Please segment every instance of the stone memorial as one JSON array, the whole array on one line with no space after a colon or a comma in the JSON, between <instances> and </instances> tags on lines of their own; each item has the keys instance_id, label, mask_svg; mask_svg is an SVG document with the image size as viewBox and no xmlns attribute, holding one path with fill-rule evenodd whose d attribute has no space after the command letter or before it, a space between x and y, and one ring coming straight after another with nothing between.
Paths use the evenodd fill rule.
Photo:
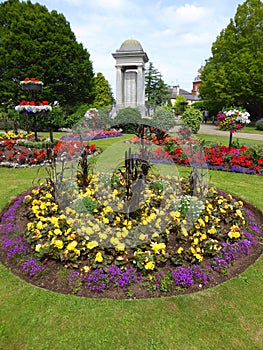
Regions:
<instances>
[{"instance_id":1,"label":"stone memorial","mask_svg":"<svg viewBox=\"0 0 263 350\"><path fill-rule=\"evenodd\" d=\"M138 108L140 111L143 118L145 115L145 63L148 62L148 56L144 51L139 41L133 39L129 39L124 41L117 51L111 55L116 59L116 104L115 113L120 109L128 107Z\"/></svg>"}]
</instances>

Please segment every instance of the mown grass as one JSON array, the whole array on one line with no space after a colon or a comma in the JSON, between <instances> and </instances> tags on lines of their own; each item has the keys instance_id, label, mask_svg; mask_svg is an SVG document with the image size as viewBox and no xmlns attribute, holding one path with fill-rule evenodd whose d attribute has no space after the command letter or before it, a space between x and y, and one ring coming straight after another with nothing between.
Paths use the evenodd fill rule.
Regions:
<instances>
[{"instance_id":1,"label":"mown grass","mask_svg":"<svg viewBox=\"0 0 263 350\"><path fill-rule=\"evenodd\" d=\"M61 350L145 350L177 350L259 350L263 348L263 256L242 274L216 287L193 294L158 299L138 300L117 300L80 298L73 295L63 295L37 288L16 277L4 266L0 264L0 350L48 350L52 349ZM224 190L240 196L263 210L262 191L263 178L258 176L209 171L211 183ZM37 168L19 169L10 169L0 168L0 186L1 190L0 207L4 206L10 198L32 187L32 181L38 177ZM108 139L109 146L118 141L117 139ZM40 175L45 177L45 172L41 168ZM177 168L184 173L187 168ZM98 140L99 145L107 140Z\"/></svg>"},{"instance_id":2,"label":"mown grass","mask_svg":"<svg viewBox=\"0 0 263 350\"><path fill-rule=\"evenodd\" d=\"M244 128L243 128L241 132L243 133L247 133L256 134L263 135L263 130L259 130L255 128L257 127L249 125L247 126Z\"/></svg>"}]
</instances>

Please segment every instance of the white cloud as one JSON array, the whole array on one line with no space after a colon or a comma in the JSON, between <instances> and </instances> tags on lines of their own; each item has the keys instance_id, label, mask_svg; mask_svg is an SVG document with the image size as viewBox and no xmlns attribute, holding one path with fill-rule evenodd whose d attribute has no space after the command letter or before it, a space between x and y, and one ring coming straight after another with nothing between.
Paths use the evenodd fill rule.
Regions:
<instances>
[{"instance_id":1,"label":"white cloud","mask_svg":"<svg viewBox=\"0 0 263 350\"><path fill-rule=\"evenodd\" d=\"M211 10L209 8L194 6L196 5L185 4L185 5L176 9L176 20L186 23L190 23L203 21L208 19L211 14Z\"/></svg>"},{"instance_id":2,"label":"white cloud","mask_svg":"<svg viewBox=\"0 0 263 350\"><path fill-rule=\"evenodd\" d=\"M112 0L114 1L108 0L95 0L97 1L92 1L93 4L96 4L96 6L102 7L102 8L119 10L122 8L124 8L129 5L129 1L125 0Z\"/></svg>"}]
</instances>

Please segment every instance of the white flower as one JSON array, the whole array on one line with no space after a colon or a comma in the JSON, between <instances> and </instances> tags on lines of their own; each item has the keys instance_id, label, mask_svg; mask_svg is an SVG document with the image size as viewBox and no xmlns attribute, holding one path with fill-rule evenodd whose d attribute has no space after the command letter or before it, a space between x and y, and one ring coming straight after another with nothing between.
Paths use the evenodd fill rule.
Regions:
<instances>
[{"instance_id":1,"label":"white flower","mask_svg":"<svg viewBox=\"0 0 263 350\"><path fill-rule=\"evenodd\" d=\"M236 116L236 122L240 123L241 124L248 124L250 123L249 116L250 118L250 114L248 112L244 112L237 110L239 109L235 109L233 110L225 111L224 114L229 117L232 116Z\"/></svg>"},{"instance_id":2,"label":"white flower","mask_svg":"<svg viewBox=\"0 0 263 350\"><path fill-rule=\"evenodd\" d=\"M52 107L49 105L38 106L24 105L19 105L15 107L15 110L20 113L21 112L34 113L43 112L47 112L52 111Z\"/></svg>"}]
</instances>

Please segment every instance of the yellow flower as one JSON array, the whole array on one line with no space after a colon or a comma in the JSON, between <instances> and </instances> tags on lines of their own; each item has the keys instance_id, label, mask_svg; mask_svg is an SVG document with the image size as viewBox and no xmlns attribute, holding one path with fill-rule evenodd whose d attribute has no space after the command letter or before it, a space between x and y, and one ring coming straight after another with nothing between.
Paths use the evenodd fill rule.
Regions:
<instances>
[{"instance_id":1,"label":"yellow flower","mask_svg":"<svg viewBox=\"0 0 263 350\"><path fill-rule=\"evenodd\" d=\"M123 227L122 230L122 234L121 234L123 238L127 237L129 233L129 231L125 228L127 227Z\"/></svg>"},{"instance_id":2,"label":"yellow flower","mask_svg":"<svg viewBox=\"0 0 263 350\"><path fill-rule=\"evenodd\" d=\"M88 266L84 266L83 269L86 274L90 269L90 267Z\"/></svg>"},{"instance_id":3,"label":"yellow flower","mask_svg":"<svg viewBox=\"0 0 263 350\"><path fill-rule=\"evenodd\" d=\"M63 248L64 244L62 240L60 239L55 239L53 240L52 238L52 243L56 248L61 249Z\"/></svg>"},{"instance_id":4,"label":"yellow flower","mask_svg":"<svg viewBox=\"0 0 263 350\"><path fill-rule=\"evenodd\" d=\"M61 230L57 228L57 229L54 230L54 234L57 235L62 235L62 231Z\"/></svg>"},{"instance_id":5,"label":"yellow flower","mask_svg":"<svg viewBox=\"0 0 263 350\"><path fill-rule=\"evenodd\" d=\"M52 198L52 197L51 193L47 192L49 193L46 193L45 197L48 199Z\"/></svg>"},{"instance_id":6,"label":"yellow flower","mask_svg":"<svg viewBox=\"0 0 263 350\"><path fill-rule=\"evenodd\" d=\"M161 251L159 250L164 250L166 247L165 243L161 243L153 242L155 243L151 243L152 250L153 250L155 254L157 254Z\"/></svg>"},{"instance_id":7,"label":"yellow flower","mask_svg":"<svg viewBox=\"0 0 263 350\"><path fill-rule=\"evenodd\" d=\"M180 254L183 252L184 248L182 247L180 247L177 249L177 253Z\"/></svg>"},{"instance_id":8,"label":"yellow flower","mask_svg":"<svg viewBox=\"0 0 263 350\"><path fill-rule=\"evenodd\" d=\"M152 261L148 261L145 265L145 269L148 270L154 270L155 266L155 265Z\"/></svg>"},{"instance_id":9,"label":"yellow flower","mask_svg":"<svg viewBox=\"0 0 263 350\"><path fill-rule=\"evenodd\" d=\"M39 230L43 229L43 223L40 221L39 220L36 226L37 229Z\"/></svg>"},{"instance_id":10,"label":"yellow flower","mask_svg":"<svg viewBox=\"0 0 263 350\"><path fill-rule=\"evenodd\" d=\"M110 242L112 245L118 245L119 241L118 238L114 237L111 237Z\"/></svg>"},{"instance_id":11,"label":"yellow flower","mask_svg":"<svg viewBox=\"0 0 263 350\"><path fill-rule=\"evenodd\" d=\"M203 233L200 238L201 241L205 240L206 238L207 240L207 235L204 233Z\"/></svg>"},{"instance_id":12,"label":"yellow flower","mask_svg":"<svg viewBox=\"0 0 263 350\"><path fill-rule=\"evenodd\" d=\"M118 194L119 193L117 189L114 189L113 194L113 196L117 196Z\"/></svg>"},{"instance_id":13,"label":"yellow flower","mask_svg":"<svg viewBox=\"0 0 263 350\"><path fill-rule=\"evenodd\" d=\"M87 247L88 249L92 249L98 246L98 242L96 241L90 241L92 242L88 242Z\"/></svg>"},{"instance_id":14,"label":"yellow flower","mask_svg":"<svg viewBox=\"0 0 263 350\"><path fill-rule=\"evenodd\" d=\"M198 245L199 241L198 238L195 238L193 242L194 245Z\"/></svg>"},{"instance_id":15,"label":"yellow flower","mask_svg":"<svg viewBox=\"0 0 263 350\"><path fill-rule=\"evenodd\" d=\"M56 227L59 227L58 220L59 219L55 216L52 216L50 220L52 224Z\"/></svg>"},{"instance_id":16,"label":"yellow flower","mask_svg":"<svg viewBox=\"0 0 263 350\"><path fill-rule=\"evenodd\" d=\"M143 219L141 223L143 224L141 225L147 225L148 222L147 219Z\"/></svg>"},{"instance_id":17,"label":"yellow flower","mask_svg":"<svg viewBox=\"0 0 263 350\"><path fill-rule=\"evenodd\" d=\"M27 225L27 229L29 230L33 229L34 225L32 222L29 222Z\"/></svg>"},{"instance_id":18,"label":"yellow flower","mask_svg":"<svg viewBox=\"0 0 263 350\"><path fill-rule=\"evenodd\" d=\"M174 217L179 218L181 215L179 211L174 212L173 210L170 214L170 215L173 219Z\"/></svg>"},{"instance_id":19,"label":"yellow flower","mask_svg":"<svg viewBox=\"0 0 263 350\"><path fill-rule=\"evenodd\" d=\"M156 218L156 214L155 213L151 213L149 217L149 219L150 221L155 219Z\"/></svg>"},{"instance_id":20,"label":"yellow flower","mask_svg":"<svg viewBox=\"0 0 263 350\"><path fill-rule=\"evenodd\" d=\"M32 196L28 195L24 197L24 201L28 203L32 200Z\"/></svg>"},{"instance_id":21,"label":"yellow flower","mask_svg":"<svg viewBox=\"0 0 263 350\"><path fill-rule=\"evenodd\" d=\"M239 238L240 237L240 233L239 232L231 231L228 233L229 238L232 238L230 239L235 238Z\"/></svg>"},{"instance_id":22,"label":"yellow flower","mask_svg":"<svg viewBox=\"0 0 263 350\"><path fill-rule=\"evenodd\" d=\"M236 225L232 225L234 226L231 226L230 232L228 234L229 238L239 238L240 236L240 230L238 226Z\"/></svg>"},{"instance_id":23,"label":"yellow flower","mask_svg":"<svg viewBox=\"0 0 263 350\"><path fill-rule=\"evenodd\" d=\"M111 207L107 206L104 208L103 207L103 211L106 215L108 213L112 213L113 211L113 209Z\"/></svg>"},{"instance_id":24,"label":"yellow flower","mask_svg":"<svg viewBox=\"0 0 263 350\"><path fill-rule=\"evenodd\" d=\"M95 262L99 262L99 263L103 261L103 257L101 252L99 252L96 254L95 261Z\"/></svg>"},{"instance_id":25,"label":"yellow flower","mask_svg":"<svg viewBox=\"0 0 263 350\"><path fill-rule=\"evenodd\" d=\"M147 236L143 234L140 234L139 239L139 240L143 240L142 241L147 239Z\"/></svg>"},{"instance_id":26,"label":"yellow flower","mask_svg":"<svg viewBox=\"0 0 263 350\"><path fill-rule=\"evenodd\" d=\"M124 251L125 249L125 244L120 242L119 242L115 248L115 250L120 251Z\"/></svg>"},{"instance_id":27,"label":"yellow flower","mask_svg":"<svg viewBox=\"0 0 263 350\"><path fill-rule=\"evenodd\" d=\"M42 210L46 209L46 203L42 202L40 205L40 209Z\"/></svg>"},{"instance_id":28,"label":"yellow flower","mask_svg":"<svg viewBox=\"0 0 263 350\"><path fill-rule=\"evenodd\" d=\"M237 209L236 211L236 215L240 217L240 218L244 218L243 217L242 213L240 209Z\"/></svg>"},{"instance_id":29,"label":"yellow flower","mask_svg":"<svg viewBox=\"0 0 263 350\"><path fill-rule=\"evenodd\" d=\"M79 243L77 241L73 241L69 243L66 248L68 251L73 251L77 245Z\"/></svg>"},{"instance_id":30,"label":"yellow flower","mask_svg":"<svg viewBox=\"0 0 263 350\"><path fill-rule=\"evenodd\" d=\"M70 219L67 219L67 224L71 226L72 224L73 226L74 220L72 218L68 218Z\"/></svg>"},{"instance_id":31,"label":"yellow flower","mask_svg":"<svg viewBox=\"0 0 263 350\"><path fill-rule=\"evenodd\" d=\"M107 238L107 234L103 233L100 233L99 236L100 239L105 240Z\"/></svg>"},{"instance_id":32,"label":"yellow flower","mask_svg":"<svg viewBox=\"0 0 263 350\"><path fill-rule=\"evenodd\" d=\"M199 218L198 221L201 227L205 227L205 223L202 218Z\"/></svg>"},{"instance_id":33,"label":"yellow flower","mask_svg":"<svg viewBox=\"0 0 263 350\"><path fill-rule=\"evenodd\" d=\"M41 244L37 244L35 248L35 251L38 252L39 252L42 246Z\"/></svg>"},{"instance_id":34,"label":"yellow flower","mask_svg":"<svg viewBox=\"0 0 263 350\"><path fill-rule=\"evenodd\" d=\"M152 238L158 238L159 236L159 234L158 233L154 233L153 235L152 233Z\"/></svg>"},{"instance_id":35,"label":"yellow flower","mask_svg":"<svg viewBox=\"0 0 263 350\"><path fill-rule=\"evenodd\" d=\"M188 233L185 227L182 227L181 230L184 236L187 237L188 235Z\"/></svg>"},{"instance_id":36,"label":"yellow flower","mask_svg":"<svg viewBox=\"0 0 263 350\"><path fill-rule=\"evenodd\" d=\"M35 195L39 194L39 189L33 189L32 192L33 195Z\"/></svg>"},{"instance_id":37,"label":"yellow flower","mask_svg":"<svg viewBox=\"0 0 263 350\"><path fill-rule=\"evenodd\" d=\"M209 234L215 234L216 233L216 229L213 227L211 228L207 231Z\"/></svg>"},{"instance_id":38,"label":"yellow flower","mask_svg":"<svg viewBox=\"0 0 263 350\"><path fill-rule=\"evenodd\" d=\"M200 254L195 254L196 259L200 262L204 259L203 258Z\"/></svg>"}]
</instances>

